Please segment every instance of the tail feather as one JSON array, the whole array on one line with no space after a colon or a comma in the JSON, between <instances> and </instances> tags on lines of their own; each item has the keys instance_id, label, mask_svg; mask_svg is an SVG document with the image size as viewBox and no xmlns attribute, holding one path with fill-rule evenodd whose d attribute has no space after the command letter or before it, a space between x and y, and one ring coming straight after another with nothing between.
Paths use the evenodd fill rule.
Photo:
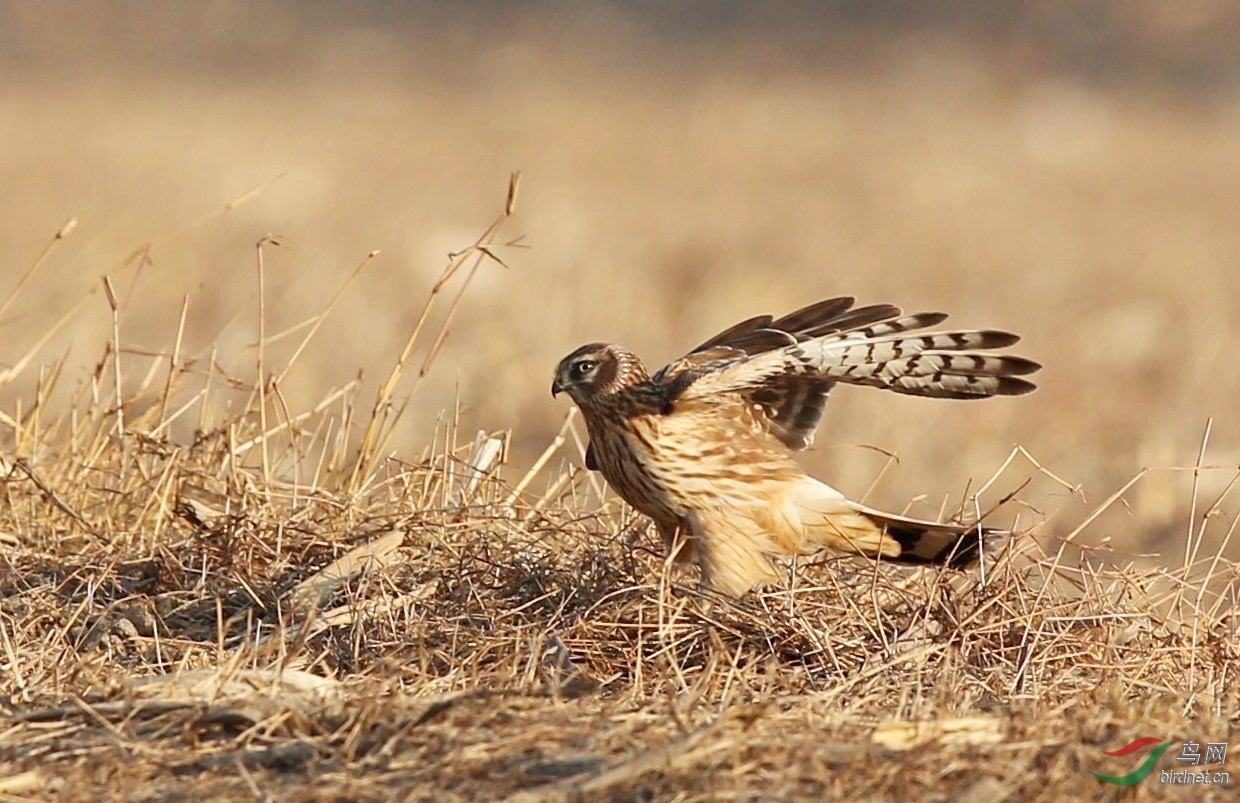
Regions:
<instances>
[{"instance_id":1,"label":"tail feather","mask_svg":"<svg viewBox=\"0 0 1240 803\"><path fill-rule=\"evenodd\" d=\"M682 519L679 528L659 527L670 547L674 545L678 533L688 540L679 556L683 560L688 555L701 566L703 583L714 590L738 596L756 586L777 582L781 575L771 558L812 554L825 548L848 554L912 565L933 565L955 569L967 568L1005 532L973 525L930 522L883 513L851 501L834 488L807 476L795 485L782 506L772 507L764 503L718 507L691 512Z\"/></svg>"},{"instance_id":2,"label":"tail feather","mask_svg":"<svg viewBox=\"0 0 1240 803\"><path fill-rule=\"evenodd\" d=\"M896 562L911 565L935 565L953 569L965 569L977 563L981 555L998 540L997 536L1008 535L1007 531L973 525L952 524L946 525L895 518L874 512L868 516L884 529L885 533L898 543L901 551L890 559Z\"/></svg>"},{"instance_id":3,"label":"tail feather","mask_svg":"<svg viewBox=\"0 0 1240 803\"><path fill-rule=\"evenodd\" d=\"M1006 535L1007 531L964 524L932 522L884 513L853 502L830 486L807 477L793 496L792 505L800 520L805 542L799 552L823 547L909 565L935 565L955 569L963 569L975 564L981 555Z\"/></svg>"}]
</instances>

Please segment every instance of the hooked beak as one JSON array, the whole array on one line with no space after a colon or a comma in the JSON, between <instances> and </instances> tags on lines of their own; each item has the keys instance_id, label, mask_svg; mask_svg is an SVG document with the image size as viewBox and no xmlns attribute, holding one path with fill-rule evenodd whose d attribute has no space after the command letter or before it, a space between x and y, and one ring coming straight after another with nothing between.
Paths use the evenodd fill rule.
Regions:
<instances>
[{"instance_id":1,"label":"hooked beak","mask_svg":"<svg viewBox=\"0 0 1240 803\"><path fill-rule=\"evenodd\" d=\"M553 382L551 388L552 397L556 397L559 393L564 392L565 388L558 377Z\"/></svg>"}]
</instances>

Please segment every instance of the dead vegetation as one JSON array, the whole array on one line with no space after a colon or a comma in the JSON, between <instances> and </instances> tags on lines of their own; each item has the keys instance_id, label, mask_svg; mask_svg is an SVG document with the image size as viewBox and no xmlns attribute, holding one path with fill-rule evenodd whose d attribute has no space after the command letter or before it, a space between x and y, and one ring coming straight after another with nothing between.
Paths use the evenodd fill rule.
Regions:
<instances>
[{"instance_id":1,"label":"dead vegetation","mask_svg":"<svg viewBox=\"0 0 1240 803\"><path fill-rule=\"evenodd\" d=\"M668 573L642 521L601 496L598 480L574 467L572 417L531 468L504 463L505 433L465 434L449 415L420 456L403 459L386 451L386 439L432 364L472 276L501 260L516 189L515 177L503 215L477 241L451 258L375 399L365 400L347 383L307 410L290 409L279 390L332 306L296 329L297 345L276 365L267 346L289 333L268 333L258 294L253 375L225 376L212 355L185 355L176 336L163 354L135 354L124 347L125 308L110 278L103 285L114 325L92 377L64 408L48 406L64 367L20 359L2 381L37 372L37 391L4 413L0 499L0 795L5 799L460 799L583 800L816 798L965 800L1119 798L1085 770L1115 768L1100 752L1142 735L1227 742L1240 728L1240 568L1222 555L1236 528L1234 467L1189 466L1186 471L1230 476L1218 499L1194 498L1183 559L1156 570L1102 562L1071 543L1094 517L1069 534L1033 525L983 575L910 571L837 558L792 568L788 587L733 600L703 595L688 576ZM1151 784L1136 790L1138 800L1187 792ZM1235 794L1228 788L1194 789L1193 797L1219 801ZM257 245L257 283L261 285L266 239ZM1014 464L1038 470L1018 452Z\"/></svg>"}]
</instances>

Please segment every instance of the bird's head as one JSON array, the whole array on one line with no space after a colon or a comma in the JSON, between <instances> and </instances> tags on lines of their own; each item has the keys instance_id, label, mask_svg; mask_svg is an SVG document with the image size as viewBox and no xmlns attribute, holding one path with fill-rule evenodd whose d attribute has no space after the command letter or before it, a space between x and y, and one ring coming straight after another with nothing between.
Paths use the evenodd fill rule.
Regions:
<instances>
[{"instance_id":1,"label":"bird's head","mask_svg":"<svg viewBox=\"0 0 1240 803\"><path fill-rule=\"evenodd\" d=\"M553 396L565 391L579 405L586 403L598 396L612 393L648 378L646 372L639 359L630 352L616 346L600 343L593 343L578 348L559 363L551 389Z\"/></svg>"}]
</instances>

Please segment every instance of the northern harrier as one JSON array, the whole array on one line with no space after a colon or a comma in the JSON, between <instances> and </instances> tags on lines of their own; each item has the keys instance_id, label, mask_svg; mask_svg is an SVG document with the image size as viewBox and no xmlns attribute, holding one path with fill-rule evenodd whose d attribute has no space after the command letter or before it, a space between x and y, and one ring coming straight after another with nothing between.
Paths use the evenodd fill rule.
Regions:
<instances>
[{"instance_id":1,"label":"northern harrier","mask_svg":"<svg viewBox=\"0 0 1240 803\"><path fill-rule=\"evenodd\" d=\"M779 578L770 558L806 554L826 548L909 564L937 564L959 569L976 561L983 538L1003 531L963 524L921 521L871 510L802 472L791 455L809 445L824 413L827 395L836 382L873 386L907 394L956 400L1029 393L1036 385L1023 378L1041 367L1031 360L988 351L1013 345L1020 336L990 329L906 334L942 323L948 315L935 312L904 316L899 308L885 304L854 308L853 298L835 298L813 304L776 320L771 316L752 317L713 337L651 376L636 355L618 346L600 343L584 345L560 361L552 387L553 395L566 391L583 412L590 438L586 467L600 471L614 490L632 506L652 519L670 551L701 566L703 584L734 596Z\"/></svg>"}]
</instances>

